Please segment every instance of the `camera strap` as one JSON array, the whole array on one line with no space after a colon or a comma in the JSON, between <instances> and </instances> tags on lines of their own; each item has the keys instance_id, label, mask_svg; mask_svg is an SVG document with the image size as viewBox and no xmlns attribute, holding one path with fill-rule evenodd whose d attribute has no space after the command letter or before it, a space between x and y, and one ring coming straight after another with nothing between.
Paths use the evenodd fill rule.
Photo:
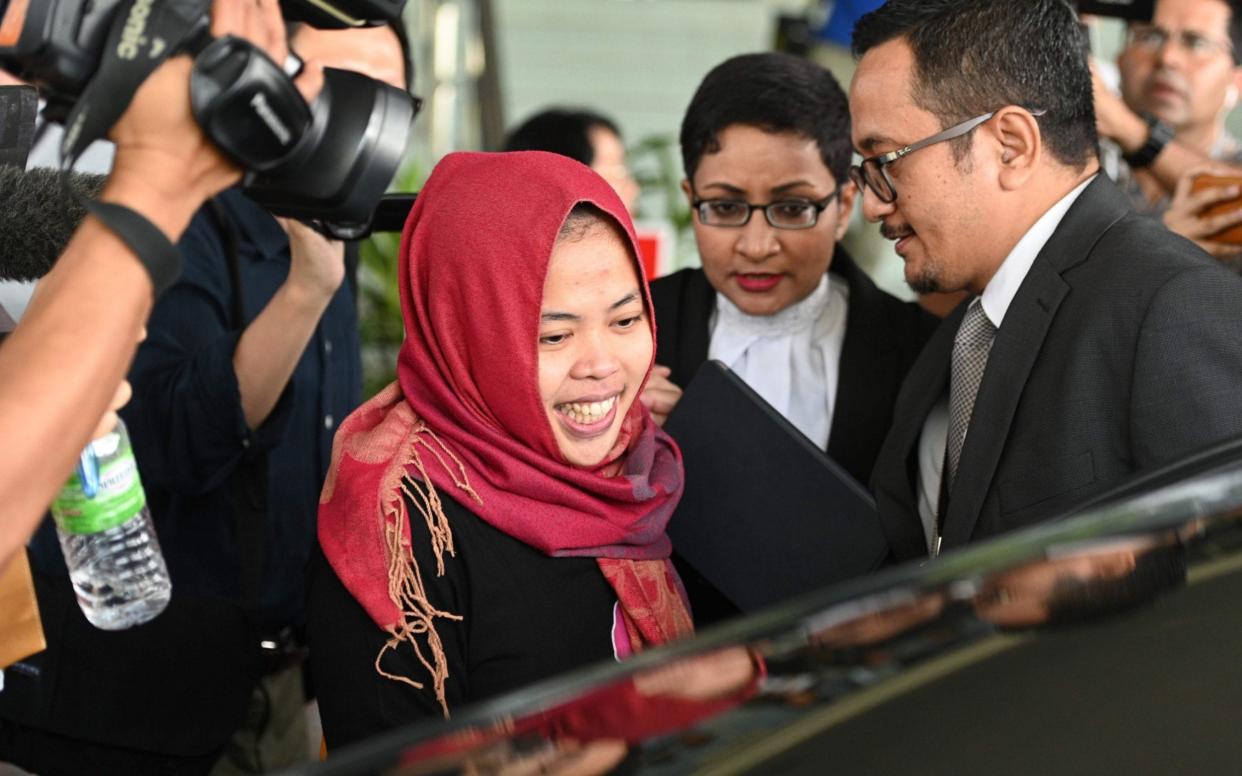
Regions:
<instances>
[{"instance_id":1,"label":"camera strap","mask_svg":"<svg viewBox=\"0 0 1242 776\"><path fill-rule=\"evenodd\" d=\"M188 42L204 36L211 0L127 0L120 7L113 20L96 73L69 115L61 148L64 189L81 202L87 210L125 243L148 272L156 298L178 278L181 267L180 253L165 234L140 213L117 203L93 201L73 190L69 184L69 174L77 160L89 145L104 136L125 111L139 87L168 57L184 49Z\"/></svg>"}]
</instances>

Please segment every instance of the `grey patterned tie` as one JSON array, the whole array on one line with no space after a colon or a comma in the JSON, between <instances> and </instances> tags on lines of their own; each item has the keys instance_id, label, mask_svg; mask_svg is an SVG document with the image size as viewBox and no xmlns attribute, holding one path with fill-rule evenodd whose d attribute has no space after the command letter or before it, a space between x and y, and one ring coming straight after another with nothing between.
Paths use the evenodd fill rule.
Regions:
<instances>
[{"instance_id":1,"label":"grey patterned tie","mask_svg":"<svg viewBox=\"0 0 1242 776\"><path fill-rule=\"evenodd\" d=\"M947 446L948 458L948 483L951 487L955 479L977 392L986 367L996 330L983 309L979 298L975 298L970 304L957 333L952 354L950 394L950 420Z\"/></svg>"}]
</instances>

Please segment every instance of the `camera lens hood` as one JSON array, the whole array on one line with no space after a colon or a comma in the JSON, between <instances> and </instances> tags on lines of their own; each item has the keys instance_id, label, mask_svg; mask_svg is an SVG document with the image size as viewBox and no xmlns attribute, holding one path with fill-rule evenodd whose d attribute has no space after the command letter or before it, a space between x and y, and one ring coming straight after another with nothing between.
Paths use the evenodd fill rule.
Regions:
<instances>
[{"instance_id":1,"label":"camera lens hood","mask_svg":"<svg viewBox=\"0 0 1242 776\"><path fill-rule=\"evenodd\" d=\"M375 207L392 180L402 160L416 111L414 99L405 91L352 71L325 68L325 86L312 107L314 122L297 152L279 167L252 177L245 186L249 196L277 215L339 223L368 224Z\"/></svg>"}]
</instances>

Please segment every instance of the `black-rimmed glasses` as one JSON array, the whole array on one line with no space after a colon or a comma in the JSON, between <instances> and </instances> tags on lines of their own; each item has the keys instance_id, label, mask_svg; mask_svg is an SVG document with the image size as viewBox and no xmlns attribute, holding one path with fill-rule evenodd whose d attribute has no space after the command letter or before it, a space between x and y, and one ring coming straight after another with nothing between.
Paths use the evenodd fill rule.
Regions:
<instances>
[{"instance_id":1,"label":"black-rimmed glasses","mask_svg":"<svg viewBox=\"0 0 1242 776\"><path fill-rule=\"evenodd\" d=\"M852 166L849 173L851 179L861 192L864 188L870 188L880 201L887 204L896 201L895 186L886 169L887 165L916 151L938 143L954 139L965 135L993 117L997 111L993 111L969 119L924 139L893 151L863 159L859 165ZM1044 114L1045 110L1030 110L1031 115L1038 117Z\"/></svg>"},{"instance_id":2,"label":"black-rimmed glasses","mask_svg":"<svg viewBox=\"0 0 1242 776\"><path fill-rule=\"evenodd\" d=\"M701 223L708 226L735 227L746 226L754 210L762 210L769 225L778 229L808 229L816 226L819 216L837 196L839 192L838 188L824 198L817 201L799 198L782 199L765 204L754 204L737 198L694 199L692 203Z\"/></svg>"}]
</instances>

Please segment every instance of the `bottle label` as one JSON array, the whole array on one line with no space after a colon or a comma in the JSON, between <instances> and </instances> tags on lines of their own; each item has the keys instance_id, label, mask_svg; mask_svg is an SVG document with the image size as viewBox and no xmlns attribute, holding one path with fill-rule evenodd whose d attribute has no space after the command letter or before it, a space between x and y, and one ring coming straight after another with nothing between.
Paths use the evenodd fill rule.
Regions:
<instances>
[{"instance_id":1,"label":"bottle label","mask_svg":"<svg viewBox=\"0 0 1242 776\"><path fill-rule=\"evenodd\" d=\"M78 475L74 473L53 503L52 512L61 531L74 534L96 534L120 525L139 513L145 505L145 495L134 459L131 453L102 466L99 473L99 488L94 498L87 498Z\"/></svg>"}]
</instances>

